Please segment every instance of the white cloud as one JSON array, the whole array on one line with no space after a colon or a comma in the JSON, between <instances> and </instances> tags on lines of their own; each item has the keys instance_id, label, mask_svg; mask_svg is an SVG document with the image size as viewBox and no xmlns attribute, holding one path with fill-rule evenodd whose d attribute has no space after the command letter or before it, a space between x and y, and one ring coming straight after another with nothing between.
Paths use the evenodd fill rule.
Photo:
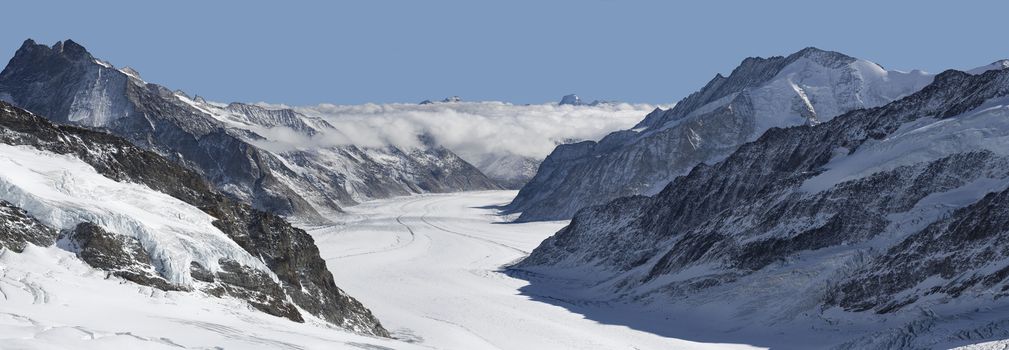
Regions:
<instances>
[{"instance_id":1,"label":"white cloud","mask_svg":"<svg viewBox=\"0 0 1009 350\"><path fill-rule=\"evenodd\" d=\"M425 133L430 135L440 144L472 162L478 162L491 156L512 155L541 159L550 153L559 141L571 139L597 139L612 131L629 128L657 106L642 104L606 104L595 106L561 106L553 104L515 105L498 102L465 102L421 105L409 104L320 105L292 108L306 115L322 118L341 131L335 135L321 135L307 139L292 132L273 130L259 134L272 140L281 140L299 145L328 145L349 143L361 146L374 146L388 144L408 148L418 145L417 136ZM260 103L264 107L280 108L289 106Z\"/></svg>"}]
</instances>

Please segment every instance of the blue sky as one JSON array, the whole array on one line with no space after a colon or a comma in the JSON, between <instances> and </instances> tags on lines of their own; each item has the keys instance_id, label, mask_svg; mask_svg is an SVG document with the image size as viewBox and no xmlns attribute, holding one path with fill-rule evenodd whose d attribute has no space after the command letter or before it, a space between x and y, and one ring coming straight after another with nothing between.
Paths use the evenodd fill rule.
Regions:
<instances>
[{"instance_id":1,"label":"blue sky","mask_svg":"<svg viewBox=\"0 0 1009 350\"><path fill-rule=\"evenodd\" d=\"M521 103L551 102L570 92L588 99L612 99L633 102L666 103L676 101L702 86L717 73L727 73L747 56L785 55L810 45L880 62L886 68L940 71L949 68L970 68L1009 56L1009 46L1003 38L1008 2L959 2L946 6L919 1L737 1L697 1L694 5L676 1L598 0L576 1L412 1L365 0L313 2L205 1L105 1L100 5L79 1L26 1L3 4L5 15L0 22L0 56L10 57L26 37L48 44L70 37L88 48L92 53L119 66L129 65L139 70L146 80L220 101L270 102L291 104L387 102L412 102L458 94L468 100L499 100Z\"/></svg>"}]
</instances>

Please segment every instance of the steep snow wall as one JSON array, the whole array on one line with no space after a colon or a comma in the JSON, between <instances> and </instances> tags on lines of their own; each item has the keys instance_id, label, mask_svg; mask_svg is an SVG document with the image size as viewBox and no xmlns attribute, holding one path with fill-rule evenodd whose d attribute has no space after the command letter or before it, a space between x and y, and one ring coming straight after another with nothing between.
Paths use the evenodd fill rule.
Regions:
<instances>
[{"instance_id":1,"label":"steep snow wall","mask_svg":"<svg viewBox=\"0 0 1009 350\"><path fill-rule=\"evenodd\" d=\"M74 157L41 151L31 147L0 144L0 197L24 209L42 222L54 228L68 230L83 222L93 222L114 233L132 236L140 241L163 276L174 284L191 285L190 263L195 261L215 272L219 270L219 259L230 259L272 274L261 261L253 257L213 225L214 218L193 206L143 185L117 182L100 174L91 166Z\"/></svg>"}]
</instances>

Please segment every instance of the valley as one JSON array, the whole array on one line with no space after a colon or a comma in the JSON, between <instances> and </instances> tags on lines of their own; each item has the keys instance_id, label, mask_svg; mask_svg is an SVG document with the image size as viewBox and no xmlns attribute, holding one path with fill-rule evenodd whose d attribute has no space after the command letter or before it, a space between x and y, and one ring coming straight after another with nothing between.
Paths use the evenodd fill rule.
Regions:
<instances>
[{"instance_id":1,"label":"valley","mask_svg":"<svg viewBox=\"0 0 1009 350\"><path fill-rule=\"evenodd\" d=\"M730 349L1009 349L1009 62L1002 47L968 40L997 30L1009 6L913 6L884 3L810 5L763 3L570 2L446 3L441 2L191 3L181 2L80 7L76 2L8 4L0 44L8 61L0 71L0 350L127 349L603 350Z\"/></svg>"},{"instance_id":2,"label":"valley","mask_svg":"<svg viewBox=\"0 0 1009 350\"><path fill-rule=\"evenodd\" d=\"M529 283L503 273L501 267L522 258L543 240L565 225L564 221L513 224L505 222L509 217L497 216L494 207L505 203L515 196L515 191L486 191L451 194L421 195L368 202L348 209L350 217L343 226L305 228L315 239L334 276L348 292L356 296L371 309L396 338L440 349L527 349L541 348L562 349L743 349L752 347L741 345L699 343L663 337L617 324L603 324L562 307L536 300L541 297L564 298L559 295L532 297L523 290ZM598 312L617 313L619 308L600 304L594 306L584 305Z\"/></svg>"}]
</instances>

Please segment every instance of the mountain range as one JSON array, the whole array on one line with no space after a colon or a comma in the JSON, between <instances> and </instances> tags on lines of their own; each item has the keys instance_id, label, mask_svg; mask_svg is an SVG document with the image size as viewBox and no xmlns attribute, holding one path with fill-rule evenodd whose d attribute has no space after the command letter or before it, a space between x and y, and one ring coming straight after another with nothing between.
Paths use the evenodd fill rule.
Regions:
<instances>
[{"instance_id":1,"label":"mountain range","mask_svg":"<svg viewBox=\"0 0 1009 350\"><path fill-rule=\"evenodd\" d=\"M364 200L414 193L496 189L498 185L450 151L429 142L416 149L400 149L393 146L366 148L349 145L333 145L301 149L269 149L256 145L260 141L269 141L269 131L290 131L292 137L308 137L332 127L326 123L290 110L270 110L246 104L217 105L143 80L135 70L116 67L92 56L85 48L71 40L59 42L50 47L29 39L24 42L0 74L0 99L58 122L105 130L198 171L224 192L261 210L313 220L322 220L320 213L339 211L340 207Z\"/></svg>"},{"instance_id":2,"label":"mountain range","mask_svg":"<svg viewBox=\"0 0 1009 350\"><path fill-rule=\"evenodd\" d=\"M887 72L873 64L836 53L807 48L786 58L748 59L727 78L720 76L670 110L653 112L633 130L612 134L601 142L559 146L523 193L542 200L520 203L552 203L541 198L576 198L603 203L579 209L569 206L530 212L531 218L555 218L576 210L571 223L510 268L543 290L559 280L579 282L567 288L573 299L634 304L669 316L651 327L675 334L675 319L697 319L732 340L773 347L867 349L948 347L1009 336L1004 315L1009 279L1009 255L1005 249L1009 164L1006 142L1009 131L1009 73L1003 60L968 72L951 70L938 74ZM610 200L578 191L560 192L552 188L576 188L561 180L542 192L534 184L563 175L577 185L585 172L598 181L593 193L649 193ZM673 171L665 166L687 154L699 164ZM665 133L666 144L651 140ZM679 152L666 153L672 143ZM607 187L619 178L615 191Z\"/></svg>"}]
</instances>

